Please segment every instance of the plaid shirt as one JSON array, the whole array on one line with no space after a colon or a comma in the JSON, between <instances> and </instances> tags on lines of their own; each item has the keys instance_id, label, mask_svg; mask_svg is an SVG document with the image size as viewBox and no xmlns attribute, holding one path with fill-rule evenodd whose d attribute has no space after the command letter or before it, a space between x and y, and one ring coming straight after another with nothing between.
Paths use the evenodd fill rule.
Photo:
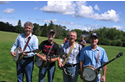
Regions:
<instances>
[{"instance_id":1,"label":"plaid shirt","mask_svg":"<svg viewBox=\"0 0 125 82\"><path fill-rule=\"evenodd\" d=\"M71 52L70 56L69 56L67 61L66 64L75 64L79 63L79 53L82 48L82 46L77 43L76 43L72 51ZM66 43L62 44L61 43L60 50L60 55L66 54L67 56L69 52L71 48L70 49L69 42Z\"/></svg>"}]
</instances>

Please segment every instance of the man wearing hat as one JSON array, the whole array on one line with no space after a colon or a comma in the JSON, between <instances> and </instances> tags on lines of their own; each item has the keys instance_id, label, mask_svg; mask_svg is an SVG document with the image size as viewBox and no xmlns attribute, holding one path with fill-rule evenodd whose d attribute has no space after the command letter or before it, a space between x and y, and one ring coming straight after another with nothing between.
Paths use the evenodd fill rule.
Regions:
<instances>
[{"instance_id":1,"label":"man wearing hat","mask_svg":"<svg viewBox=\"0 0 125 82\"><path fill-rule=\"evenodd\" d=\"M83 78L82 71L84 68L85 67L89 65L90 66L94 66L95 69L99 67L104 63L108 61L107 55L105 50L101 47L97 45L98 41L99 41L98 38L99 38L97 34L98 33L93 33L90 35L90 39L91 45L86 47L85 48L81 50L80 56L79 60L80 58L80 71L81 75L80 73L80 78L84 80L82 81L85 82L89 82L85 80ZM107 66L105 66L102 68L103 72L102 78L100 72L101 71L97 71L99 72L97 76L97 80L96 78L93 82L101 82L102 79L103 81L104 82L105 82L106 78L105 75L106 77L106 72Z\"/></svg>"},{"instance_id":2,"label":"man wearing hat","mask_svg":"<svg viewBox=\"0 0 125 82\"><path fill-rule=\"evenodd\" d=\"M53 41L53 40L55 36L55 32L52 28L50 31L49 29L47 36L48 36L48 40L46 40L42 42L41 43L39 46L39 50L43 52L42 53L46 55L46 57L39 54L40 53L35 54L42 59L42 60L46 62L45 66L41 68L39 68L39 82L44 82L44 80L47 70L48 72L48 82L53 82L54 78L55 66L56 63L54 62L58 60L58 56L55 58L52 57L55 55L59 55L59 48L58 44Z\"/></svg>"}]
</instances>

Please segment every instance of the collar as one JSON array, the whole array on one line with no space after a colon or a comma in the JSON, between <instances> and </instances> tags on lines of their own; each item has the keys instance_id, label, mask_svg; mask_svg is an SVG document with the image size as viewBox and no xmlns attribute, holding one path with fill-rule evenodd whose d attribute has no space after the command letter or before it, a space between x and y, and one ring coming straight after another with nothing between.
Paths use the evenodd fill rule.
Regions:
<instances>
[{"instance_id":1,"label":"collar","mask_svg":"<svg viewBox=\"0 0 125 82\"><path fill-rule=\"evenodd\" d=\"M98 44L95 50L98 50L99 52L99 47ZM91 51L92 49L91 44L90 46Z\"/></svg>"}]
</instances>

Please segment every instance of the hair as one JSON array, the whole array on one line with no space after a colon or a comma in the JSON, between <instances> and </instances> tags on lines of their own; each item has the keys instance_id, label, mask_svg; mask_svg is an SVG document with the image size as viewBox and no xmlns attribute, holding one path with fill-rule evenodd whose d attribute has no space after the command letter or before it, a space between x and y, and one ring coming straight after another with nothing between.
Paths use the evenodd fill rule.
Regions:
<instances>
[{"instance_id":1,"label":"hair","mask_svg":"<svg viewBox=\"0 0 125 82\"><path fill-rule=\"evenodd\" d=\"M69 36L71 32L75 33L77 38L77 33L74 31L70 31Z\"/></svg>"},{"instance_id":2,"label":"hair","mask_svg":"<svg viewBox=\"0 0 125 82\"><path fill-rule=\"evenodd\" d=\"M30 21L26 21L28 22L25 22L24 27L24 29L26 25L27 27L27 25L32 27L32 31L34 27L34 26Z\"/></svg>"}]
</instances>

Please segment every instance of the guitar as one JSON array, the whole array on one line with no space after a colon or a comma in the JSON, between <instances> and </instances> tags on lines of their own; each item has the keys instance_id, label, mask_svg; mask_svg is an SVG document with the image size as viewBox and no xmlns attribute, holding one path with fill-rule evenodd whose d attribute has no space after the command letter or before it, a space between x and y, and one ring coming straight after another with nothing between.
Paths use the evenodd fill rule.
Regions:
<instances>
[{"instance_id":1,"label":"guitar","mask_svg":"<svg viewBox=\"0 0 125 82\"><path fill-rule=\"evenodd\" d=\"M16 53L16 57L13 57L14 61L19 62L23 59L23 52L21 48L17 47L14 51ZM33 52L34 53L38 52L38 49L31 51L24 52L26 53L30 53Z\"/></svg>"}]
</instances>

